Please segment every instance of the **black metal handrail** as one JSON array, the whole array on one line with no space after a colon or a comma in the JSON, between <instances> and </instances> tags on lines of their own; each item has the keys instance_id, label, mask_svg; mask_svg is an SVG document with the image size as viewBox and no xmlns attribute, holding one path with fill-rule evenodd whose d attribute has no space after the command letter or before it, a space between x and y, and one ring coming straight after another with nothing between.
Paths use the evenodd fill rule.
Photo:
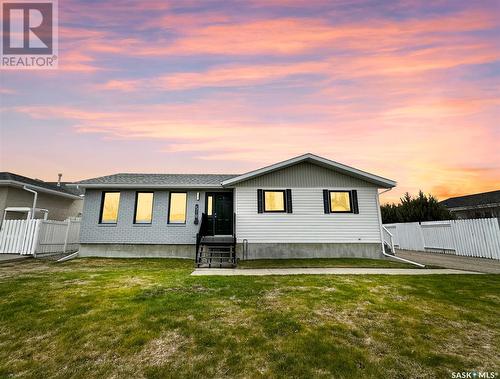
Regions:
<instances>
[{"instance_id":1,"label":"black metal handrail","mask_svg":"<svg viewBox=\"0 0 500 379\"><path fill-rule=\"evenodd\" d=\"M200 227L198 232L196 235L196 246L195 261L198 265L199 261L200 263L199 250L202 238L207 235L208 223L207 215L204 213L202 213Z\"/></svg>"},{"instance_id":2,"label":"black metal handrail","mask_svg":"<svg viewBox=\"0 0 500 379\"><path fill-rule=\"evenodd\" d=\"M235 266L237 264L236 253L236 213L233 213L233 241L232 258L232 262Z\"/></svg>"}]
</instances>

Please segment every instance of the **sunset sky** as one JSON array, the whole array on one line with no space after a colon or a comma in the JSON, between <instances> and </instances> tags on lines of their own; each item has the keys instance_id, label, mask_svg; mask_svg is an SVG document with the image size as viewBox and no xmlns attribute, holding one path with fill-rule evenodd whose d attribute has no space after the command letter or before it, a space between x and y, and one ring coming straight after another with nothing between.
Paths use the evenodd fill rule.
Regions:
<instances>
[{"instance_id":1,"label":"sunset sky","mask_svg":"<svg viewBox=\"0 0 500 379\"><path fill-rule=\"evenodd\" d=\"M398 181L398 187L384 196L382 201L396 201L405 190L414 193L421 189L443 199L450 196L500 189L500 1L403 1L397 2L313 0L185 1L89 1L59 0L59 69L50 71L0 71L1 122L0 147L0 170L53 181L61 171L65 180L77 180L120 172L195 173L240 173L309 152Z\"/></svg>"}]
</instances>

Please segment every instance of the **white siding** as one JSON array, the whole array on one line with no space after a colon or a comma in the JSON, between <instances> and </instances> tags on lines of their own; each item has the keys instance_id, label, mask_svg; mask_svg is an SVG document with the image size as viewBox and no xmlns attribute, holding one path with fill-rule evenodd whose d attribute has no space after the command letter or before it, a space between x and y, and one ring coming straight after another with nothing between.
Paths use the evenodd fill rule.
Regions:
<instances>
[{"instance_id":1,"label":"white siding","mask_svg":"<svg viewBox=\"0 0 500 379\"><path fill-rule=\"evenodd\" d=\"M375 188L375 185L360 179L325 168L309 162L304 162L269 173L237 184L236 187L257 187L259 188L271 186L285 186L299 188L320 187L327 188L332 185L338 187L353 187L351 188L366 187Z\"/></svg>"},{"instance_id":2,"label":"white siding","mask_svg":"<svg viewBox=\"0 0 500 379\"><path fill-rule=\"evenodd\" d=\"M335 187L311 188L292 188L293 214L281 213L257 213L257 188L243 187L236 187L235 194L236 232L238 243L247 238L248 243L380 243L380 229L376 197L378 192L376 188L359 188L354 187L346 188ZM331 189L357 189L358 194L359 214L324 214L322 189ZM271 189L280 189L273 186ZM265 187L258 187L265 190Z\"/></svg>"}]
</instances>

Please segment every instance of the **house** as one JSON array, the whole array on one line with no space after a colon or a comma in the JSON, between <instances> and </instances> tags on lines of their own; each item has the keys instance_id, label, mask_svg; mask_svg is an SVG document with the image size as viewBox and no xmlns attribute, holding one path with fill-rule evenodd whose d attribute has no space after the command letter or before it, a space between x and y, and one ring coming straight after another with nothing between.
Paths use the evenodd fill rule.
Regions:
<instances>
[{"instance_id":1,"label":"house","mask_svg":"<svg viewBox=\"0 0 500 379\"><path fill-rule=\"evenodd\" d=\"M382 229L378 189L392 189L396 182L311 154L307 154L240 175L198 174L118 174L81 181L75 184L86 190L80 236L81 242L80 255L85 256L131 257L178 257L202 259L208 251L211 259L223 254L224 246L232 244L238 256L245 259L325 257L357 257L382 258Z\"/></svg>"},{"instance_id":2,"label":"house","mask_svg":"<svg viewBox=\"0 0 500 379\"><path fill-rule=\"evenodd\" d=\"M450 198L440 202L444 205L459 219L493 218L500 218L500 190L481 193L456 197Z\"/></svg>"},{"instance_id":3,"label":"house","mask_svg":"<svg viewBox=\"0 0 500 379\"><path fill-rule=\"evenodd\" d=\"M35 218L49 218L52 220L64 220L70 217L77 217L81 215L83 204L82 192L74 187L69 187L61 182L54 184L8 172L0 172L0 221L4 219L21 219L30 218L35 207Z\"/></svg>"}]
</instances>

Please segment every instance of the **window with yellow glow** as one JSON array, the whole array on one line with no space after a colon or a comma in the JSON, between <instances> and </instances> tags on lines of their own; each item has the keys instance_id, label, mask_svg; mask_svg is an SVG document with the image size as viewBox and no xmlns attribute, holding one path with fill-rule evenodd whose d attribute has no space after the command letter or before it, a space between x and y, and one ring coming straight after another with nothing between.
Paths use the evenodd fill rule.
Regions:
<instances>
[{"instance_id":1,"label":"window with yellow glow","mask_svg":"<svg viewBox=\"0 0 500 379\"><path fill-rule=\"evenodd\" d=\"M172 224L182 224L186 222L186 215L187 197L187 193L170 193L169 213L168 222Z\"/></svg>"},{"instance_id":2,"label":"window with yellow glow","mask_svg":"<svg viewBox=\"0 0 500 379\"><path fill-rule=\"evenodd\" d=\"M152 192L138 192L136 195L136 205L134 223L139 224L148 224L152 222L153 199L154 195Z\"/></svg>"},{"instance_id":3,"label":"window with yellow glow","mask_svg":"<svg viewBox=\"0 0 500 379\"><path fill-rule=\"evenodd\" d=\"M109 224L113 224L117 223L119 205L120 197L120 192L103 192L103 195L101 208L100 223Z\"/></svg>"},{"instance_id":4,"label":"window with yellow glow","mask_svg":"<svg viewBox=\"0 0 500 379\"><path fill-rule=\"evenodd\" d=\"M264 212L285 212L285 191L264 191Z\"/></svg>"},{"instance_id":5,"label":"window with yellow glow","mask_svg":"<svg viewBox=\"0 0 500 379\"><path fill-rule=\"evenodd\" d=\"M208 216L212 216L213 210L213 196L211 195L210 194L207 198L207 214Z\"/></svg>"},{"instance_id":6,"label":"window with yellow glow","mask_svg":"<svg viewBox=\"0 0 500 379\"><path fill-rule=\"evenodd\" d=\"M330 191L330 212L352 212L350 196L350 191Z\"/></svg>"}]
</instances>

